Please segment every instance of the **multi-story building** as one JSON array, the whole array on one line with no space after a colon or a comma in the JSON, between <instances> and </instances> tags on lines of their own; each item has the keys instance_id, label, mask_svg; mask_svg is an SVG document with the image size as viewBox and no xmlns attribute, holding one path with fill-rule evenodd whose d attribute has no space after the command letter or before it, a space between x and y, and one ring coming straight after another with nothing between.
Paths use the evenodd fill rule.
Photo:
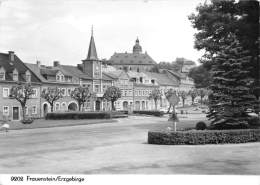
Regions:
<instances>
[{"instance_id":1,"label":"multi-story building","mask_svg":"<svg viewBox=\"0 0 260 185\"><path fill-rule=\"evenodd\" d=\"M82 108L86 111L91 111L95 110L97 111L110 109L110 103L106 101L102 98L106 88L112 85L112 78L111 78L102 72L102 68L101 61L98 59L94 39L92 31L88 52L87 59L82 60L82 64L78 64L77 66L61 65L59 61L54 61L52 66L47 66L41 65L38 60L36 64L32 64L26 63L27 67L31 69L36 75L40 80L42 86L41 90L51 87L57 87L61 89L63 97L55 102L54 111L73 111L78 110L78 105L76 101L70 97L71 92L77 87L82 86L87 87L96 94L96 99L88 100ZM45 100L41 98L41 117L51 110L49 103Z\"/></svg>"},{"instance_id":2,"label":"multi-story building","mask_svg":"<svg viewBox=\"0 0 260 185\"><path fill-rule=\"evenodd\" d=\"M92 31L87 57L83 60L81 64L74 65L63 65L58 61L54 61L52 66L47 66L43 65L38 61L34 64L28 63L24 64L12 51L7 54L1 53L0 58L0 117L8 116L13 120L17 120L21 119L21 108L18 102L9 98L10 88L17 83L32 83L35 93L28 102L26 109L26 114L33 117L42 117L48 112L50 112L51 108L48 102L40 96L42 91L47 88L58 88L62 91L63 97L55 102L54 111L74 111L79 109L76 100L72 99L70 95L73 90L80 86L87 87L96 94L96 98L88 100L82 108L85 111L90 111L111 110L111 103L107 101L102 97L107 88L113 85L119 87L122 93L122 97L116 102L116 106L117 110L150 110L155 109L155 105L154 100L148 99L151 92L156 88L160 89L163 96L158 102L157 108L164 109L168 108L168 102L165 97L165 92L170 89L188 91L194 87L193 81L187 75L187 70L194 64L188 61L183 60L182 70L175 72L176 71L163 70L159 73L147 72L154 66L155 62L146 52L143 54L138 38L133 48L133 53L116 53L111 57L109 61L112 65L102 65L102 61L98 59L96 48Z\"/></svg>"},{"instance_id":3,"label":"multi-story building","mask_svg":"<svg viewBox=\"0 0 260 185\"><path fill-rule=\"evenodd\" d=\"M133 84L129 76L125 71L121 70L116 70L112 71L108 71L103 74L105 74L111 78L113 79L113 85L117 87L121 90L121 98L116 101L116 105L115 105L117 110L132 110L133 108L133 98L134 100L133 93L134 89Z\"/></svg>"},{"instance_id":4,"label":"multi-story building","mask_svg":"<svg viewBox=\"0 0 260 185\"><path fill-rule=\"evenodd\" d=\"M41 109L40 104L40 92L41 86L40 79L23 63L13 51L9 51L9 54L4 53L0 53L0 119L5 119L7 118L11 120L18 120L22 119L22 111L20 103L17 100L9 98L10 92L12 87L18 84L30 83L33 87L34 93L29 99L25 108L25 114L32 117L39 117Z\"/></svg>"},{"instance_id":5,"label":"multi-story building","mask_svg":"<svg viewBox=\"0 0 260 185\"><path fill-rule=\"evenodd\" d=\"M148 54L147 52L143 53L142 52L142 48L139 43L139 39L137 38L135 45L133 47L133 52L131 53L126 53L128 52L122 53L114 53L109 60L108 63L116 68L120 70L131 71L141 72L142 71L150 71L156 63Z\"/></svg>"}]
</instances>

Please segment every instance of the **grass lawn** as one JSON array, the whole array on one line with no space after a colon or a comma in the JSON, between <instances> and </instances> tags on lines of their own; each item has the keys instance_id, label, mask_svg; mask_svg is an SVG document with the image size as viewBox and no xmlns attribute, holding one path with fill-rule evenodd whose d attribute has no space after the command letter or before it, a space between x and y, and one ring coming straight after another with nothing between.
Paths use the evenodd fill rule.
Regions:
<instances>
[{"instance_id":1,"label":"grass lawn","mask_svg":"<svg viewBox=\"0 0 260 185\"><path fill-rule=\"evenodd\" d=\"M29 129L37 128L41 128L60 127L69 126L84 125L101 123L109 123L116 122L116 120L110 119L92 119L86 120L88 119L80 120L49 120L41 119L37 119L31 124L24 124L19 121L13 121L8 123L10 126L10 130Z\"/></svg>"}]
</instances>

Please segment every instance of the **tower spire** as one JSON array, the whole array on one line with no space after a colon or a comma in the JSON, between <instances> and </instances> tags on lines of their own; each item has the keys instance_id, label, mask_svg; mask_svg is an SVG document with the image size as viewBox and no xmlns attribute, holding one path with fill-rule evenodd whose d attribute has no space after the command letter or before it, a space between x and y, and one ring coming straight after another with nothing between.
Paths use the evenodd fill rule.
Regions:
<instances>
[{"instance_id":1,"label":"tower spire","mask_svg":"<svg viewBox=\"0 0 260 185\"><path fill-rule=\"evenodd\" d=\"M96 49L93 35L93 26L92 24L91 31L91 37L89 47L87 58L87 60L98 60Z\"/></svg>"}]
</instances>

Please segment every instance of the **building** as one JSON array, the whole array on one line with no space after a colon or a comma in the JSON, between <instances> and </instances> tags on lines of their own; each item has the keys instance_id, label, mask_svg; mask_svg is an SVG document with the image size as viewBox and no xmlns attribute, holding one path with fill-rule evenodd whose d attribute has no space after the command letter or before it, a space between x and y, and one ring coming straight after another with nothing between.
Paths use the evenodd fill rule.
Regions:
<instances>
[{"instance_id":1,"label":"building","mask_svg":"<svg viewBox=\"0 0 260 185\"><path fill-rule=\"evenodd\" d=\"M169 104L165 96L165 92L170 89L189 92L194 86L193 80L188 77L188 70L193 67L195 63L185 59L176 59L176 65L181 66L179 71L161 70L160 73L153 73L148 71L157 63L146 53L142 53L142 48L137 38L132 53L116 53L111 57L109 61L111 65L104 64L98 57L92 30L87 56L80 64L74 65L63 65L58 61L54 61L52 66L43 66L39 60L35 64L27 63L23 63L13 52L5 53L0 53L0 117L8 116L13 120L21 120L21 108L19 102L9 98L10 88L17 83L31 83L34 89L34 94L28 102L26 109L26 115L33 117L42 117L52 110L46 99L41 98L41 94L44 89L53 88L58 88L62 91L63 97L55 102L54 111L57 112L75 111L79 108L77 101L71 98L70 94L76 88L80 86L87 87L96 94L95 98L90 100L83 105L82 111L92 111L111 110L111 103L106 101L103 96L107 88L113 85L119 88L122 93L122 97L116 101L115 105L117 110L152 110L156 107L154 101L148 98L151 92L157 88L161 91L162 97L158 102L157 108L165 110L168 108Z\"/></svg>"},{"instance_id":2,"label":"building","mask_svg":"<svg viewBox=\"0 0 260 185\"><path fill-rule=\"evenodd\" d=\"M135 45L133 47L133 52L131 53L126 53L128 52L122 53L114 53L109 60L108 63L116 68L116 69L128 71L134 71L138 72L145 71L150 71L156 63L148 54L147 52L143 53L142 50L142 48L139 43L139 39L137 37Z\"/></svg>"},{"instance_id":3,"label":"building","mask_svg":"<svg viewBox=\"0 0 260 185\"><path fill-rule=\"evenodd\" d=\"M32 117L39 117L41 110L40 103L40 99L41 85L40 80L20 59L13 51L9 51L9 53L0 53L0 119L5 119L7 118L11 120L22 120L22 109L20 104L17 100L9 98L11 88L17 84L30 83L33 87L34 93L28 101L25 110L25 114Z\"/></svg>"},{"instance_id":4,"label":"building","mask_svg":"<svg viewBox=\"0 0 260 185\"><path fill-rule=\"evenodd\" d=\"M48 66L42 65L38 60L36 64L32 64L26 63L27 67L31 69L34 73L40 80L41 84L41 91L44 89L58 87L63 92L63 97L55 102L54 109L55 112L64 111L74 111L78 110L78 102L70 97L71 92L76 88L80 86L87 87L96 94L96 99L90 100L83 105L82 109L85 111L91 111L110 110L110 102L106 102L103 98L103 95L106 89L110 86L112 86L112 80L114 80L102 72L102 67L101 62L98 58L93 35L93 30L92 32L88 52L86 59L82 60L82 64L78 64L77 66L65 65L61 65L59 61L54 61L52 66ZM41 112L41 116L44 116L46 113L51 111L51 108L49 104L46 100L41 98L41 102L40 106L42 111Z\"/></svg>"},{"instance_id":5,"label":"building","mask_svg":"<svg viewBox=\"0 0 260 185\"><path fill-rule=\"evenodd\" d=\"M133 83L131 80L129 76L125 71L121 70L116 70L112 71L107 71L105 74L111 78L113 79L113 85L117 87L121 90L121 98L117 100L115 106L117 110L133 110L133 105L134 93L133 95L134 89Z\"/></svg>"}]
</instances>

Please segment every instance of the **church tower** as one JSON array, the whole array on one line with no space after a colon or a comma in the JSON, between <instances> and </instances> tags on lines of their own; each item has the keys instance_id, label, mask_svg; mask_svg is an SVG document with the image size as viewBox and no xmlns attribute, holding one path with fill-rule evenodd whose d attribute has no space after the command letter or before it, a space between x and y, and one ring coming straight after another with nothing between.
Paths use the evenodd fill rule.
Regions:
<instances>
[{"instance_id":1,"label":"church tower","mask_svg":"<svg viewBox=\"0 0 260 185\"><path fill-rule=\"evenodd\" d=\"M81 60L83 61L83 72L87 74L91 77L95 79L101 79L102 77L101 61L98 58L95 44L93 34L93 27L92 25L91 36L88 52L87 58L85 60Z\"/></svg>"},{"instance_id":2,"label":"church tower","mask_svg":"<svg viewBox=\"0 0 260 185\"><path fill-rule=\"evenodd\" d=\"M133 48L133 53L137 54L142 53L142 48L139 43L139 39L137 37L136 42Z\"/></svg>"}]
</instances>

